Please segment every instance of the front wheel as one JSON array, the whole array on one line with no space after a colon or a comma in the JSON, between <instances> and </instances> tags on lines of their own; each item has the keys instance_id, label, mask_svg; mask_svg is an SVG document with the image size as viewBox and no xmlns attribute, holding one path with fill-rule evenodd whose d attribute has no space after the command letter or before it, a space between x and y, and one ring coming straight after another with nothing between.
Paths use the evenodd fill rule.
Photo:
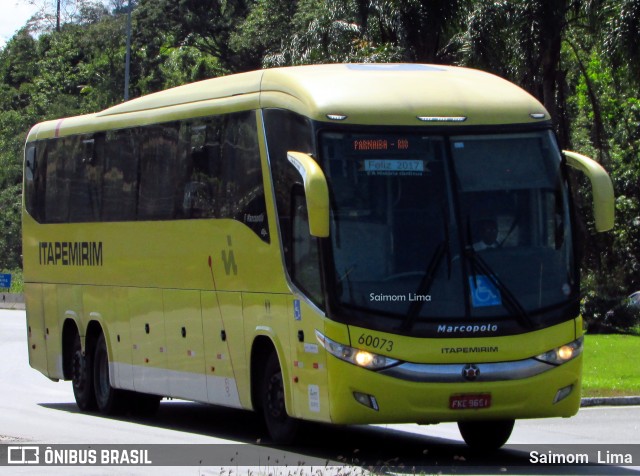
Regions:
<instances>
[{"instance_id":1,"label":"front wheel","mask_svg":"<svg viewBox=\"0 0 640 476\"><path fill-rule=\"evenodd\" d=\"M458 422L459 430L465 442L473 449L488 451L497 450L506 443L510 436L514 426L515 420L509 420L485 421L464 421Z\"/></svg>"},{"instance_id":2,"label":"front wheel","mask_svg":"<svg viewBox=\"0 0 640 476\"><path fill-rule=\"evenodd\" d=\"M263 383L261 391L261 401L264 418L268 432L273 441L280 444L291 444L299 431L300 421L290 417L287 413L285 405L285 397L282 373L278 359L277 354L273 351L269 357L266 364Z\"/></svg>"},{"instance_id":3,"label":"front wheel","mask_svg":"<svg viewBox=\"0 0 640 476\"><path fill-rule=\"evenodd\" d=\"M93 381L95 392L95 398L98 409L101 413L109 415L123 413L126 408L126 395L124 391L115 389L110 385L109 372L109 364L107 348L105 338L102 333L97 342L94 355L93 370Z\"/></svg>"}]
</instances>

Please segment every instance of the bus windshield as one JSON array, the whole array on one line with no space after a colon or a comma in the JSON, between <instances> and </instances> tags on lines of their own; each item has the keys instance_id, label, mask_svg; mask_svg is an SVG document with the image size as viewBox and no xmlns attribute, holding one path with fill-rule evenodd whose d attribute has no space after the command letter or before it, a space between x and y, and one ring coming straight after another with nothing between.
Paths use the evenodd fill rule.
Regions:
<instances>
[{"instance_id":1,"label":"bus windshield","mask_svg":"<svg viewBox=\"0 0 640 476\"><path fill-rule=\"evenodd\" d=\"M561 174L561 159L552 134L547 131L496 135L438 136L413 133L372 134L331 131L321 134L319 160L322 164L331 192L331 227L329 272L332 276L331 300L340 312L366 316L373 321L378 315L408 329L420 322L514 318L526 327L536 327L535 316L539 312L565 303L576 296L577 286L572 254L567 186Z\"/></svg>"}]
</instances>

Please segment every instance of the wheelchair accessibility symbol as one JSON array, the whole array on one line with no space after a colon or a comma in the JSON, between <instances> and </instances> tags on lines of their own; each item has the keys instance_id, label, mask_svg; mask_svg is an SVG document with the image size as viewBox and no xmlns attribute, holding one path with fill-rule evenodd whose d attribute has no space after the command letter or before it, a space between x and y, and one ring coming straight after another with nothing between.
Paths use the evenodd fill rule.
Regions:
<instances>
[{"instance_id":1,"label":"wheelchair accessibility symbol","mask_svg":"<svg viewBox=\"0 0 640 476\"><path fill-rule=\"evenodd\" d=\"M473 307L483 307L501 305L502 303L499 290L498 290L488 277L479 275L469 277L472 301Z\"/></svg>"}]
</instances>

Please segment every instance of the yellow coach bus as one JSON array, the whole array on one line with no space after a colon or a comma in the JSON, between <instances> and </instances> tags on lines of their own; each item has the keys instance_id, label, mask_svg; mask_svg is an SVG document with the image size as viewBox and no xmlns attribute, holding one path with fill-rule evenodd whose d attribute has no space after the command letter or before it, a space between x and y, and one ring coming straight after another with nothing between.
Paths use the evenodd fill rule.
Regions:
<instances>
[{"instance_id":1,"label":"yellow coach bus","mask_svg":"<svg viewBox=\"0 0 640 476\"><path fill-rule=\"evenodd\" d=\"M142 97L94 114L40 123L29 132L25 152L23 232L24 273L30 365L53 380L71 380L78 407L108 414L118 412L153 413L164 396L262 412L272 441L291 442L302 420L342 424L401 422L431 423L456 421L467 444L486 448L504 445L516 419L574 415L580 403L583 330L579 309L579 280L567 165L581 169L591 180L596 230L604 231L613 227L613 194L610 179L597 163L578 154L559 152L547 110L523 90L493 75L462 68L413 64L346 64L269 69L203 81Z\"/></svg>"}]
</instances>

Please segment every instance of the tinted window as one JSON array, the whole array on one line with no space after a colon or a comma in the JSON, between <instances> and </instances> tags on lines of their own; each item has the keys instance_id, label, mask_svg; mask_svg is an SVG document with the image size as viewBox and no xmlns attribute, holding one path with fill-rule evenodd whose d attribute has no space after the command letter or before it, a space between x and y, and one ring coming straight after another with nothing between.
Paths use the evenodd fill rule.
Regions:
<instances>
[{"instance_id":1,"label":"tinted window","mask_svg":"<svg viewBox=\"0 0 640 476\"><path fill-rule=\"evenodd\" d=\"M226 206L223 215L235 219L244 223L264 239L268 239L268 233L266 212L256 125L254 115L238 115L228 116L224 132L221 155L222 161L226 168L223 173L225 186Z\"/></svg>"},{"instance_id":2,"label":"tinted window","mask_svg":"<svg viewBox=\"0 0 640 476\"><path fill-rule=\"evenodd\" d=\"M41 143L39 144L31 144L27 147L25 161L25 187L24 191L25 195L25 205L28 212L39 222L44 222L45 191L47 158L46 153L46 147Z\"/></svg>"},{"instance_id":3,"label":"tinted window","mask_svg":"<svg viewBox=\"0 0 640 476\"><path fill-rule=\"evenodd\" d=\"M102 147L96 147L104 157L102 192L102 213L101 220L106 221L127 221L136 219L137 194L138 186L138 160L137 143L134 130L120 130L118 131L110 131L99 135L96 142L102 142Z\"/></svg>"},{"instance_id":4,"label":"tinted window","mask_svg":"<svg viewBox=\"0 0 640 476\"><path fill-rule=\"evenodd\" d=\"M262 173L255 116L254 112L245 112L193 121L183 124L183 134L187 143L187 178L183 187L181 212L185 217L196 218L230 218L240 221L249 227L264 241L269 242L268 226Z\"/></svg>"},{"instance_id":5,"label":"tinted window","mask_svg":"<svg viewBox=\"0 0 640 476\"><path fill-rule=\"evenodd\" d=\"M166 220L175 218L176 210L176 192L184 188L185 174L183 168L186 164L184 158L180 156L179 137L179 123L148 126L140 130L139 138L140 144L139 155L140 153L138 200L138 220Z\"/></svg>"},{"instance_id":6,"label":"tinted window","mask_svg":"<svg viewBox=\"0 0 640 476\"><path fill-rule=\"evenodd\" d=\"M269 239L255 112L247 112L98 133L88 136L73 136L36 142L27 147L25 186L27 211L39 222L47 223L214 218L232 218L244 223L267 243Z\"/></svg>"},{"instance_id":7,"label":"tinted window","mask_svg":"<svg viewBox=\"0 0 640 476\"><path fill-rule=\"evenodd\" d=\"M264 111L268 152L274 186L277 213L286 265L291 280L311 299L322 308L324 299L321 292L321 285L317 238L309 236L308 231L307 212L302 199L304 195L301 176L288 160L287 151L294 151L312 154L314 149L311 125L307 118L285 110L275 109L268 109Z\"/></svg>"}]
</instances>

